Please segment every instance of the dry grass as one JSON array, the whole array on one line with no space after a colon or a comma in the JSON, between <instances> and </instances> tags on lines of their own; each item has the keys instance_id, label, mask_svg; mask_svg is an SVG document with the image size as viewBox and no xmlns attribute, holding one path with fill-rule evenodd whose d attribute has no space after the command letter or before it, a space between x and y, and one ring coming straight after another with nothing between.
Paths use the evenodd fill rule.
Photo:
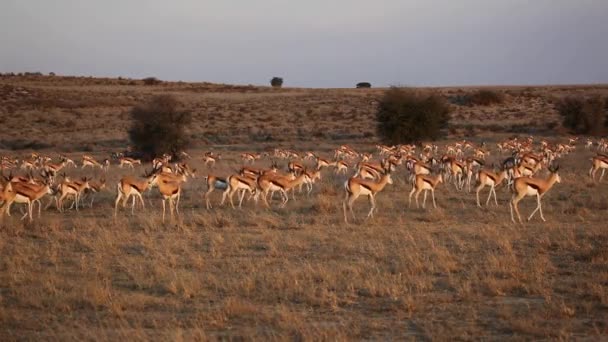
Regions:
<instances>
[{"instance_id":1,"label":"dry grass","mask_svg":"<svg viewBox=\"0 0 608 342\"><path fill-rule=\"evenodd\" d=\"M404 170L398 170L394 183L378 196L377 218L362 221L369 204L362 198L354 204L359 220L349 226L343 223L341 207L343 178L326 172L310 198L300 194L283 209L265 209L246 202L242 211L218 206L219 193L213 194L214 211L204 210L202 177L210 172L198 160L192 161L200 176L185 186L179 221L164 224L160 223L160 199L156 189L146 195L147 209L133 215L122 209L116 222L111 218L116 180L132 171L113 168L107 176L110 188L97 197L95 208L62 214L50 209L31 225L16 219L18 209L0 224L0 340L74 340L78 339L127 340L289 339L304 340L391 339L604 339L608 333L608 234L605 217L608 206L608 184L593 184L585 175L591 153L580 150L561 161L562 181L543 198L546 223L536 220L522 225L510 224L506 189L497 190L501 206L478 209L473 195L442 185L437 192L438 210L408 209ZM107 106L107 118L117 117L140 99L166 87L195 106L206 106L201 115L215 114L215 121L201 120L199 133L215 130L232 132L226 123L238 107L244 117L259 118L283 112L291 130L297 127L293 110L299 102L298 112L307 114L300 122L306 130L318 123L329 136L341 128L327 113L349 111L348 116L365 117L375 90L312 90L259 88L163 83L152 88L90 79L58 80L56 85L38 79L22 81L22 86L46 92L82 92L105 102L99 94L124 96L125 102ZM120 146L125 136L118 125L101 127L94 117L102 111L99 107L76 109L85 120L74 125L94 129L88 138L82 133L43 135L50 127L48 123L30 124L25 132L3 132L3 141L31 136L49 144L65 140L66 149L80 150L79 144L89 144L99 158L107 156L105 143L93 142L114 140ZM239 166L238 151L264 148L265 143L214 147L225 156L213 173L226 176ZM314 151L329 157L334 141L309 142L278 134L286 139L281 146ZM45 112L14 105L21 118ZM225 140L247 135L244 121ZM522 214L531 212L534 201L529 198L521 203ZM372 144L356 144L352 145L360 151L372 151ZM4 116L2 125L16 125L16 119ZM67 116L67 112L53 105L50 110ZM265 129L280 131L267 120ZM92 174L72 169L70 175ZM77 159L82 152L67 154ZM358 108L351 100L365 104ZM196 157L203 151L189 151ZM315 115L315 122L304 120ZM143 166L133 173L142 174Z\"/></svg>"},{"instance_id":2,"label":"dry grass","mask_svg":"<svg viewBox=\"0 0 608 342\"><path fill-rule=\"evenodd\" d=\"M95 208L60 215L54 211L44 212L42 219L30 225L13 218L5 219L0 235L0 322L2 339L177 339L241 338L318 340L323 339L490 338L559 339L585 338L600 339L608 332L608 234L605 228L605 211L608 206L607 184L593 185L587 178L577 181L588 155L581 153L562 160L562 181L543 200L548 223L536 221L521 226L510 224L505 190L498 191L501 206L479 209L474 206L474 194L456 192L452 185L439 188L437 210L407 209L407 186L400 170L395 184L379 195L379 211L375 220L361 221L368 204L363 198L355 204L359 220L355 224L343 225L340 200L344 178L326 173L310 199L303 195L283 209L268 210L248 202L241 211L222 206L207 212L202 201L203 183L199 178L186 185L180 220L161 225L157 189L147 196L148 209L133 216L125 209L114 222L111 217L114 189L102 194ZM237 153L226 152L226 158L213 173L226 175L238 166ZM108 176L111 184L128 171L115 168ZM533 200L522 201L522 211L530 212ZM205 175L208 171L198 162L193 163Z\"/></svg>"}]
</instances>

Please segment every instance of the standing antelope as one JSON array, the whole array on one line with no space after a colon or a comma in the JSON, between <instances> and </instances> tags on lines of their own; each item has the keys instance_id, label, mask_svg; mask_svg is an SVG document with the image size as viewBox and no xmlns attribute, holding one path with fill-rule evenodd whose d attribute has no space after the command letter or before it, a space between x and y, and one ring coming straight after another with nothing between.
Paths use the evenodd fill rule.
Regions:
<instances>
[{"instance_id":1,"label":"standing antelope","mask_svg":"<svg viewBox=\"0 0 608 342\"><path fill-rule=\"evenodd\" d=\"M86 177L82 179L82 182L72 182L64 180L64 182L60 185L60 189L61 195L58 200L57 204L59 212L63 212L63 200L69 196L74 196L75 207L77 212L78 209L80 198L86 189L90 189L88 181L89 181Z\"/></svg>"},{"instance_id":2,"label":"standing antelope","mask_svg":"<svg viewBox=\"0 0 608 342\"><path fill-rule=\"evenodd\" d=\"M145 190L156 181L157 175L155 174L148 174L146 173L143 179L130 176L123 177L117 184L117 196L115 202L114 218L116 217L118 209L118 205L122 198L122 206L125 207L129 197L133 196L132 205L132 214L134 214L134 209L137 196L139 199L143 209L145 206L142 195Z\"/></svg>"},{"instance_id":3,"label":"standing antelope","mask_svg":"<svg viewBox=\"0 0 608 342\"><path fill-rule=\"evenodd\" d=\"M415 199L417 208L419 208L419 204L418 199L420 192L424 191L424 194L422 207L424 210L427 196L427 192L430 190L432 195L433 205L436 209L436 204L435 199L434 192L437 185L443 182L443 178L442 173L436 176L424 175L421 174L416 176L413 188L409 195L409 200L408 207L411 206L411 198L415 193Z\"/></svg>"},{"instance_id":4,"label":"standing antelope","mask_svg":"<svg viewBox=\"0 0 608 342\"><path fill-rule=\"evenodd\" d=\"M38 202L39 206L39 218L41 215L41 206L40 199L46 195L53 192L48 183L41 185L20 182L16 182L6 186L3 192L4 203L0 209L0 216L5 212L10 216L10 207L12 203L16 203L27 204L27 211L21 219L24 219L29 216L29 221L33 222L33 207L35 202Z\"/></svg>"},{"instance_id":5,"label":"standing antelope","mask_svg":"<svg viewBox=\"0 0 608 342\"><path fill-rule=\"evenodd\" d=\"M390 170L385 170L378 182L376 182L355 177L352 177L347 180L344 185L346 193L343 203L343 209L345 222L348 223L346 209L348 208L354 220L355 216L352 208L354 203L359 196L368 196L371 207L367 217L373 217L373 213L376 207L375 196L384 189L387 184L393 184L390 173Z\"/></svg>"},{"instance_id":6,"label":"standing antelope","mask_svg":"<svg viewBox=\"0 0 608 342\"><path fill-rule=\"evenodd\" d=\"M270 206L267 199L268 192L279 191L283 197L283 201L280 208L284 208L289 199L287 191L305 182L305 180L307 177L306 173L303 173L299 176L294 179L292 179L272 173L267 173L260 176L257 181L258 187L260 189L260 193L258 193L258 196L262 196L263 201L267 207L271 207Z\"/></svg>"},{"instance_id":7,"label":"standing antelope","mask_svg":"<svg viewBox=\"0 0 608 342\"><path fill-rule=\"evenodd\" d=\"M178 205L181 192L181 186L184 181L168 178L158 177L155 183L158 187L161 194L163 198L162 205L163 210L162 219L163 223L165 219L166 203L167 201L169 204L169 208L171 219L172 221L174 217L174 209L179 216L179 210Z\"/></svg>"},{"instance_id":8,"label":"standing antelope","mask_svg":"<svg viewBox=\"0 0 608 342\"><path fill-rule=\"evenodd\" d=\"M494 195L495 204L498 205L496 196L495 187L501 184L507 177L507 171L503 170L497 174L493 172L485 170L480 170L478 174L479 183L475 190L476 190L477 207L481 207L479 197L479 193L485 186L489 186L490 190L489 195L486 202L486 206L488 205L491 198L492 194Z\"/></svg>"},{"instance_id":9,"label":"standing antelope","mask_svg":"<svg viewBox=\"0 0 608 342\"><path fill-rule=\"evenodd\" d=\"M601 169L601 173L599 178L599 182L601 182L605 172L608 167L608 156L600 155L599 154L591 159L592 163L592 166L590 170L589 169L589 174L594 182L595 182L595 176L597 172L597 171Z\"/></svg>"},{"instance_id":10,"label":"standing antelope","mask_svg":"<svg viewBox=\"0 0 608 342\"><path fill-rule=\"evenodd\" d=\"M543 221L546 221L542 213L541 200L542 196L548 192L552 188L555 183L560 183L561 179L557 172L560 166L554 167L549 166L549 171L551 173L547 179L542 179L531 177L525 177L515 178L513 186L514 193L510 202L509 201L511 218L514 223L516 223L513 213L513 209L516 212L519 222L522 223L521 217L518 208L518 204L524 197L537 195L537 207L528 218L528 222L538 210L540 212L540 216Z\"/></svg>"},{"instance_id":11,"label":"standing antelope","mask_svg":"<svg viewBox=\"0 0 608 342\"><path fill-rule=\"evenodd\" d=\"M237 191L241 190L239 202L239 208L241 208L243 199L245 195L246 191L249 191L251 196L255 196L256 194L257 183L256 178L251 178L244 176L237 175L233 175L227 178L227 187L223 194L221 204L219 205L223 205L227 196L233 209L234 207L233 196Z\"/></svg>"}]
</instances>

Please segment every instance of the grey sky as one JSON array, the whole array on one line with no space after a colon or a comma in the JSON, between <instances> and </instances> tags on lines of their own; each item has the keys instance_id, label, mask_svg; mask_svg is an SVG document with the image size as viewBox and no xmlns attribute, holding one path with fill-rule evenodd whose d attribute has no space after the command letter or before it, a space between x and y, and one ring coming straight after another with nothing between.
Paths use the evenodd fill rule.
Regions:
<instances>
[{"instance_id":1,"label":"grey sky","mask_svg":"<svg viewBox=\"0 0 608 342\"><path fill-rule=\"evenodd\" d=\"M169 80L200 81L247 84L266 84L273 75L285 77L285 85L315 87L350 87L359 81L369 81L374 85L430 85L608 83L608 0L361 0L225 0L221 1L189 0L168 1L164 0L0 0L0 71L53 71L59 74L136 77L154 76Z\"/></svg>"}]
</instances>

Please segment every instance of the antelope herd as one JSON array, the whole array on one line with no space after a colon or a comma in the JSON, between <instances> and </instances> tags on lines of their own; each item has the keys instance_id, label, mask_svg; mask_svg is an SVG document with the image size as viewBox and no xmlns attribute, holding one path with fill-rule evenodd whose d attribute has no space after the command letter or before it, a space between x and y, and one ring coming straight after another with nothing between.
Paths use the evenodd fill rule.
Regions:
<instances>
[{"instance_id":1,"label":"antelope herd","mask_svg":"<svg viewBox=\"0 0 608 342\"><path fill-rule=\"evenodd\" d=\"M347 211L355 218L353 206L358 197L367 196L370 203L368 218L373 217L376 210L376 196L396 179L396 172L402 171L402 179L411 186L408 199L410 207L413 196L418 208L420 192L425 192L421 207L425 208L427 193L431 193L433 205L436 209L435 191L442 183L446 186L454 186L455 191L471 192L474 186L477 206L481 207L480 192L489 186L486 207L494 196L494 204L498 206L496 189L503 186L513 193L508 203L512 222L522 222L518 206L519 202L527 196L536 196L536 209L529 215L528 221L538 212L544 222L541 199L555 184L561 182L558 161L567 155L576 152L578 138L570 138L561 144L530 138L515 138L499 142L493 150L495 162L490 164L491 148L485 144L477 145L468 141L459 141L441 147L435 144L386 146L377 144L374 152L359 152L344 144L335 150L330 158L323 158L315 153L280 149L257 153L242 153L240 157L243 165L236 173L225 175L215 174L216 165L224 160L219 153L207 152L201 156L201 162L209 172L204 178L207 188L203 195L206 209L212 209L211 194L216 190L223 192L220 205L224 205L227 199L234 209L234 194L238 195L238 209L242 207L246 195L257 204L260 200L269 209L275 192L281 194L280 208L286 207L290 199L296 200L296 190L301 193L304 186L308 197L324 173L332 172L335 180L344 177L343 188L344 194L342 208L345 222L348 222ZM91 178L72 179L65 172L78 167L75 161L61 154L55 163L53 158L36 153L22 159L2 155L0 167L2 174L0 185L0 219L10 215L12 204L24 204L22 219L33 221L35 208L38 203L38 218L41 214L43 198L48 198L45 210L54 204L60 213L66 210L65 201L71 201L70 209L78 211L85 205L92 207L95 195L106 188L105 176L95 180ZM100 161L89 155L82 155L80 170L94 169L96 173L106 174L112 164L127 173L116 184L116 193L113 216L131 200L131 214L135 213L136 207L145 208L144 193L156 187L162 199L162 221L168 206L171 219L178 214L183 185L196 176L196 169L192 169L187 162L173 163L169 154L152 160L151 170L139 177L133 174L136 167L146 170L140 159L125 156L121 153L112 153L111 158ZM608 141L588 139L583 145L585 150L596 150L588 173L591 180L601 182L608 167ZM268 168L254 166L264 160L272 163ZM192 159L186 152L178 154L181 160ZM286 173L281 170L278 163L286 163ZM547 177L540 176L547 169Z\"/></svg>"}]
</instances>

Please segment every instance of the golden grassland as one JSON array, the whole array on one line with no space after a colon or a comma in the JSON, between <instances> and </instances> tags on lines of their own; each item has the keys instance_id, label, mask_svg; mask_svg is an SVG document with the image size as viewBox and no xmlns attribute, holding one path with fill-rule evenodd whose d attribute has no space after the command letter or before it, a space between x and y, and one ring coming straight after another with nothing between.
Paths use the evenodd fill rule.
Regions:
<instances>
[{"instance_id":1,"label":"golden grassland","mask_svg":"<svg viewBox=\"0 0 608 342\"><path fill-rule=\"evenodd\" d=\"M506 188L498 189L499 206L476 208L474 193L456 191L452 184L442 184L436 192L438 209L408 209L407 197L410 190L402 167L393 175L395 182L379 194L376 218L364 220L370 204L363 197L354 204L358 220L349 225L343 223L342 208L344 176L335 176L327 169L309 197L300 193L281 210L276 199L271 210L247 201L241 210L218 206L220 193L213 193L214 210L206 211L202 196L206 174L229 175L241 166L238 151L261 150L263 146L293 147L300 151L312 150L327 158L341 141L340 128L351 134L343 120L333 126L323 120L323 142L300 140L277 128L272 141L255 143L256 135L230 130L228 118L235 115L236 103L241 103L249 116L279 114L293 121L298 96L310 102L297 110L328 117L315 101L344 102L340 108L358 108L355 98L364 103L377 96L377 90L332 90L243 88L213 85L172 84L155 87L110 85L96 79L59 80L55 84L45 80L22 80L17 86L32 94L39 89L46 101L84 93L86 106L67 109L54 104L46 109L22 107L12 94L13 113L19 115L26 132L2 131L1 140L28 139L59 146L46 151L52 155L63 148L77 161L84 145L99 159L124 140L129 106L154 93L174 89L181 100L191 99L193 103L216 103L218 119L207 128L203 119L194 134L205 134L214 129L226 131L225 144L245 139L240 145L207 146L189 151L198 177L185 184L180 217L174 222L161 223L159 194L157 189L145 194L146 208L131 216L129 208L120 210L116 221L112 216L117 181L125 174L142 175L146 166L139 166L133 171L113 166L107 176L108 188L97 197L93 207L61 214L51 208L32 223L20 220L18 206L0 224L0 340L162 339L181 340L236 339L309 340L388 339L604 339L608 333L608 281L607 183L596 184L586 175L593 153L582 148L560 160L562 181L543 198L544 223L537 217L522 225L511 224L507 202L511 195ZM53 129L68 129L65 124L54 126L51 121L75 110L85 122L76 122L69 132L53 135ZM223 158L214 170L205 169L198 157L203 150L221 151ZM374 150L362 127L353 129L362 137L351 136L353 148L363 152ZM529 197L519 204L523 216L531 212L536 201ZM68 176L102 176L100 172L67 169ZM495 111L493 125L503 125L498 108L458 109ZM3 128L18 125L15 117L1 115ZM23 123L24 118L45 113L48 121ZM225 88L216 92L182 90L189 87ZM305 114L300 121L305 130L314 125ZM280 129L297 129L295 122L282 123ZM108 124L116 115L125 115L122 122ZM94 129L91 134L76 131L81 126ZM493 149L489 163L501 159ZM135 99L122 102L120 92ZM1 154L27 154L28 149ZM88 106L95 99L106 106ZM251 123L237 121L239 130ZM531 92L553 92L548 87ZM268 128L279 121L265 120ZM259 101L259 110L247 107ZM489 139L495 137L475 127ZM257 165L271 165L267 159ZM361 118L363 113L348 114Z\"/></svg>"},{"instance_id":2,"label":"golden grassland","mask_svg":"<svg viewBox=\"0 0 608 342\"><path fill-rule=\"evenodd\" d=\"M220 193L213 193L214 210L206 211L202 197L205 187L200 177L209 173L200 162L193 162L200 176L185 185L179 220L161 224L160 198L156 189L145 195L147 208L131 216L129 208L120 210L117 220L112 219L115 184L122 174L143 173L143 166L132 172L115 167L107 174L109 188L98 197L93 207L60 214L53 209L42 212L42 218L30 224L19 221L18 209L3 222L0 234L0 332L4 339L161 339L256 338L316 340L320 339L493 338L601 338L608 333L608 236L605 221L608 204L607 184L594 184L585 174L591 152L578 152L561 161L562 180L543 200L546 224L537 217L524 225L511 224L506 200L511 196L504 188L498 191L500 207L476 208L474 193L456 191L452 184L442 184L437 192L438 209L408 209L407 196L410 189L402 169L394 175L395 183L378 195L378 211L375 219L363 220L369 205L364 197L355 203L358 220L349 226L342 222L343 177L325 171L310 197L300 193L281 210L276 199L271 210L247 201L242 210L218 206ZM241 164L236 153L228 154L212 173L227 175ZM534 208L534 199L528 198L520 204L524 216ZM68 170L68 175L92 174Z\"/></svg>"}]
</instances>

